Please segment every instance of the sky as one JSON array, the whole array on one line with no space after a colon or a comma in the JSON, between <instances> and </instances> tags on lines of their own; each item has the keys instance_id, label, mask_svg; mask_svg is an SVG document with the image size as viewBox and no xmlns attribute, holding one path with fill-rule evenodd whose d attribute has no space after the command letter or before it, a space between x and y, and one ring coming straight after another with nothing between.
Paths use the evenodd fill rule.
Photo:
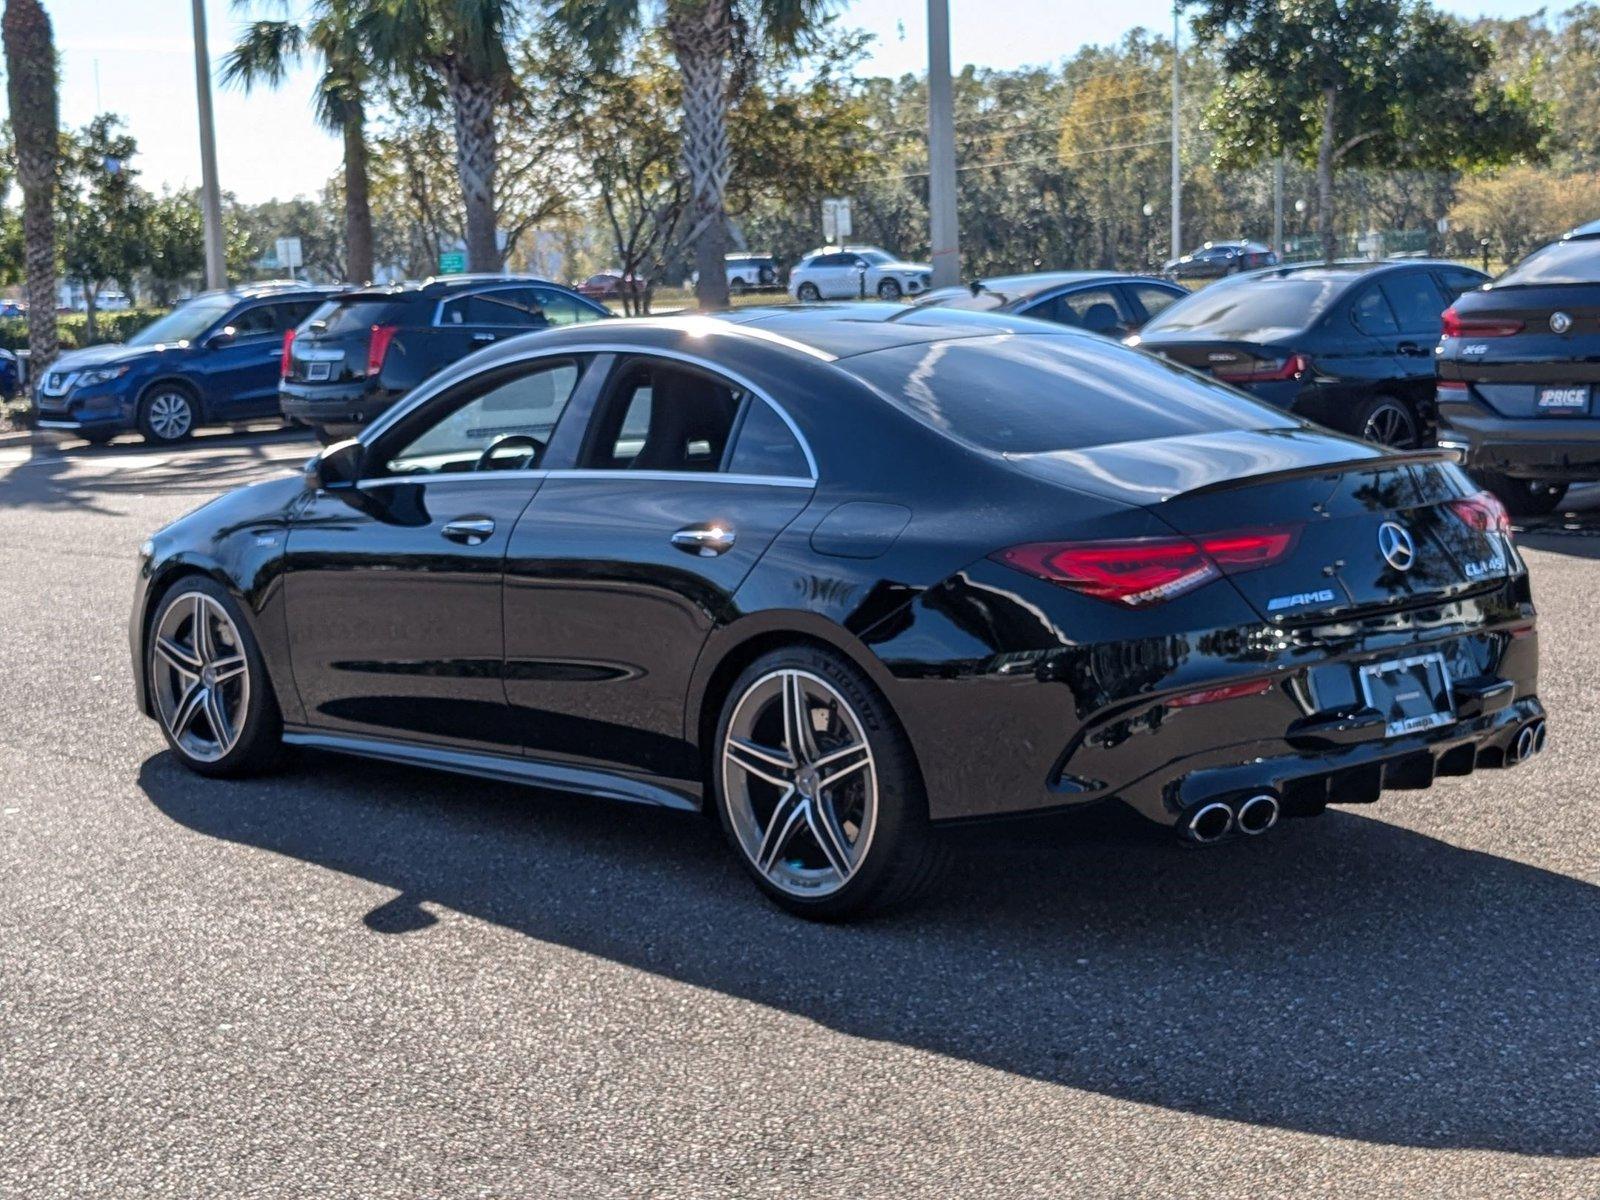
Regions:
<instances>
[{"instance_id":1,"label":"sky","mask_svg":"<svg viewBox=\"0 0 1600 1200\"><path fill-rule=\"evenodd\" d=\"M198 183L199 163L191 5L187 0L45 0L63 63L61 109L63 122L79 128L101 110L119 113L138 142L141 182L155 190ZM316 126L311 109L313 74L302 68L279 89L245 93L213 85L221 186L247 202L315 194L340 165L340 142ZM953 63L1005 68L1059 61L1083 45L1113 42L1135 27L1171 29L1171 0L1121 0L1113 5L1094 0L950 0ZM892 76L921 69L926 55L926 4L921 0L854 0L841 8L844 23L875 34L875 49L863 70ZM244 20L230 0L205 0L213 71ZM1525 15L1545 5L1527 0L1444 0L1440 7L1467 17Z\"/></svg>"}]
</instances>

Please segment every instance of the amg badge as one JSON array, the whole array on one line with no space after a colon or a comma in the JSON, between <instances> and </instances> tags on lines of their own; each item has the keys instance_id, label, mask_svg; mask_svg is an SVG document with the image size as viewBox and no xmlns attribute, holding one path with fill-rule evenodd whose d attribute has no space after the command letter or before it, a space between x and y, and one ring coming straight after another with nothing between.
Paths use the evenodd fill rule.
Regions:
<instances>
[{"instance_id":1,"label":"amg badge","mask_svg":"<svg viewBox=\"0 0 1600 1200\"><path fill-rule=\"evenodd\" d=\"M1331 602L1336 598L1333 589L1321 589L1316 591L1291 594L1270 599L1267 604L1268 611L1274 611L1311 604Z\"/></svg>"}]
</instances>

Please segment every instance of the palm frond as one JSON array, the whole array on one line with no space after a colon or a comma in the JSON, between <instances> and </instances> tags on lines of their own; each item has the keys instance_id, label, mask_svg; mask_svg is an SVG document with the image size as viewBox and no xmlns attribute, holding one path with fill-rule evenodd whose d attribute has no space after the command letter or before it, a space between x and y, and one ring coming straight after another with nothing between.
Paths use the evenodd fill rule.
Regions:
<instances>
[{"instance_id":1,"label":"palm frond","mask_svg":"<svg viewBox=\"0 0 1600 1200\"><path fill-rule=\"evenodd\" d=\"M305 49L305 32L298 24L285 20L258 20L248 25L235 46L224 58L221 77L224 84L241 86L247 93L256 83L276 87L282 83Z\"/></svg>"}]
</instances>

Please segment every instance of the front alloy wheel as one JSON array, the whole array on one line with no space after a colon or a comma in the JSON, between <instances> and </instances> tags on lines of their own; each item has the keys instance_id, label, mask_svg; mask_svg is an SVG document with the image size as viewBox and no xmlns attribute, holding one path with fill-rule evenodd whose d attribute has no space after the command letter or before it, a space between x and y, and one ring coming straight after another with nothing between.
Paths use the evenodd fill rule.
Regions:
<instances>
[{"instance_id":1,"label":"front alloy wheel","mask_svg":"<svg viewBox=\"0 0 1600 1200\"><path fill-rule=\"evenodd\" d=\"M187 393L174 387L155 391L146 397L140 407L140 429L147 440L159 443L171 443L181 441L192 432L195 422L194 403Z\"/></svg>"},{"instance_id":2,"label":"front alloy wheel","mask_svg":"<svg viewBox=\"0 0 1600 1200\"><path fill-rule=\"evenodd\" d=\"M204 774L233 775L260 766L277 746L280 720L256 647L247 628L231 610L227 593L212 581L198 578L181 583L163 599L151 627L147 648L147 669L153 707L169 744L185 765Z\"/></svg>"},{"instance_id":3,"label":"front alloy wheel","mask_svg":"<svg viewBox=\"0 0 1600 1200\"><path fill-rule=\"evenodd\" d=\"M902 289L900 283L893 279L883 279L878 286L877 293L880 299L887 301L899 301L902 296Z\"/></svg>"},{"instance_id":4,"label":"front alloy wheel","mask_svg":"<svg viewBox=\"0 0 1600 1200\"><path fill-rule=\"evenodd\" d=\"M736 681L719 723L716 792L724 824L747 869L769 896L788 909L810 917L834 918L899 902L925 887L934 877L943 852L927 822L926 801L910 746L882 695L845 659L821 648L797 647L763 656Z\"/></svg>"}]
</instances>

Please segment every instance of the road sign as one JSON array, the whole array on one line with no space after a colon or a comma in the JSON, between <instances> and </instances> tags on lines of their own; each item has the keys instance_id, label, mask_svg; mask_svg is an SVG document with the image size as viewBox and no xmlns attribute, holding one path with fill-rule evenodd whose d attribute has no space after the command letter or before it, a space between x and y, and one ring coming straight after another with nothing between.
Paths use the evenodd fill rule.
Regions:
<instances>
[{"instance_id":1,"label":"road sign","mask_svg":"<svg viewBox=\"0 0 1600 1200\"><path fill-rule=\"evenodd\" d=\"M442 251L439 256L439 274L453 274L464 273L467 268L467 257L465 251Z\"/></svg>"},{"instance_id":2,"label":"road sign","mask_svg":"<svg viewBox=\"0 0 1600 1200\"><path fill-rule=\"evenodd\" d=\"M827 198L822 201L823 234L825 243L839 243L850 237L853 232L851 202L849 198Z\"/></svg>"},{"instance_id":3,"label":"road sign","mask_svg":"<svg viewBox=\"0 0 1600 1200\"><path fill-rule=\"evenodd\" d=\"M278 267L289 272L291 277L296 270L304 265L301 239L297 237L283 237L275 240L275 255Z\"/></svg>"}]
</instances>

